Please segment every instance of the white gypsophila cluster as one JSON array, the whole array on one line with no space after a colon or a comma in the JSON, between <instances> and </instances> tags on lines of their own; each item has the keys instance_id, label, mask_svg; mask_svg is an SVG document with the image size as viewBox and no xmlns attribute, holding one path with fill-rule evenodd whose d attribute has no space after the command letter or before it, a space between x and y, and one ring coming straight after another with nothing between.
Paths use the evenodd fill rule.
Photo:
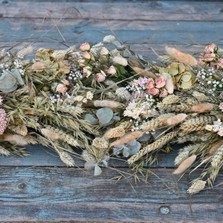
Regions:
<instances>
[{"instance_id":1,"label":"white gypsophila cluster","mask_svg":"<svg viewBox=\"0 0 223 223\"><path fill-rule=\"evenodd\" d=\"M213 125L207 125L206 124L205 129L209 131L216 132L218 135L223 136L223 124L219 118L217 121L214 121Z\"/></svg>"},{"instance_id":2,"label":"white gypsophila cluster","mask_svg":"<svg viewBox=\"0 0 223 223\"><path fill-rule=\"evenodd\" d=\"M218 88L222 88L223 86L223 85L222 81L218 80L215 80L214 77L216 74L216 72L214 68L210 68L206 70L205 69L201 69L198 73L197 76L199 80L199 84L203 86L204 87L208 87L209 94L210 93L215 93Z\"/></svg>"},{"instance_id":3,"label":"white gypsophila cluster","mask_svg":"<svg viewBox=\"0 0 223 223\"><path fill-rule=\"evenodd\" d=\"M124 112L124 116L130 117L134 119L140 119L140 116L146 117L150 117L151 116L151 112L154 113L152 107L153 106L155 101L152 97L147 95L146 99L145 101L141 101L135 102L137 101L131 101L126 108Z\"/></svg>"},{"instance_id":4,"label":"white gypsophila cluster","mask_svg":"<svg viewBox=\"0 0 223 223\"><path fill-rule=\"evenodd\" d=\"M74 72L73 71L71 72L70 73L68 77L68 79L74 81L82 79L83 77L82 73L78 70Z\"/></svg>"},{"instance_id":5,"label":"white gypsophila cluster","mask_svg":"<svg viewBox=\"0 0 223 223\"><path fill-rule=\"evenodd\" d=\"M119 98L127 101L130 100L131 96L131 95L128 90L124 87L119 87L121 88L117 88L115 94L116 92L117 97Z\"/></svg>"}]
</instances>

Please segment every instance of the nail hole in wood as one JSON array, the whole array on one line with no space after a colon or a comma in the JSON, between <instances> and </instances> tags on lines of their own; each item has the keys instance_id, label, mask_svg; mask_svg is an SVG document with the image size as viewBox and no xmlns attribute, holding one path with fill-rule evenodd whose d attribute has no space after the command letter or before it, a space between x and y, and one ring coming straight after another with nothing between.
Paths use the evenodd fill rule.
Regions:
<instances>
[{"instance_id":1,"label":"nail hole in wood","mask_svg":"<svg viewBox=\"0 0 223 223\"><path fill-rule=\"evenodd\" d=\"M164 215L166 215L170 213L170 207L168 206L161 206L159 209L160 213Z\"/></svg>"}]
</instances>

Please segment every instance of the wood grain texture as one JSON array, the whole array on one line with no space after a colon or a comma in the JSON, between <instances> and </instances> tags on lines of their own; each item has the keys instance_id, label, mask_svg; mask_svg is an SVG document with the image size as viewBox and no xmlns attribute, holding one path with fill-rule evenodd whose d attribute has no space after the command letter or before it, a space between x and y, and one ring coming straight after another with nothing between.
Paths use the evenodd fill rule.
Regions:
<instances>
[{"instance_id":1,"label":"wood grain texture","mask_svg":"<svg viewBox=\"0 0 223 223\"><path fill-rule=\"evenodd\" d=\"M0 211L1 221L6 222L22 222L26 221L45 222L123 222L200 222L208 221L213 222L220 222L223 216L222 189L221 185L213 190L207 190L193 197L188 197L186 190L192 177L186 174L179 182L177 178L172 175L172 170L158 169L154 170L155 175L151 175L148 183L142 183L135 184L133 179L124 179L116 184L110 179L118 174L111 170L107 170L99 177L93 177L88 173L70 168L24 168L2 167L0 170ZM218 183L222 181L223 175L220 174ZM126 169L119 169L125 172Z\"/></svg>"},{"instance_id":2,"label":"wood grain texture","mask_svg":"<svg viewBox=\"0 0 223 223\"><path fill-rule=\"evenodd\" d=\"M50 167L64 167L65 165L60 159L57 153L52 150L48 148L46 148L40 145L29 145L31 146L27 146L27 152L31 155L27 157L21 157L14 155L12 155L7 157L3 156L0 156L0 167L5 166L14 166L41 167L47 166ZM173 150L170 154L162 153L160 154L159 158L159 162L153 165L152 164L152 168L173 168L174 166L174 159L180 147L179 145L175 145L173 146ZM109 166L113 168L126 167L128 167L127 161L123 159L112 157L111 158L109 162ZM84 161L79 158L75 157L73 157L75 161L75 168L83 168L84 166Z\"/></svg>"},{"instance_id":3,"label":"wood grain texture","mask_svg":"<svg viewBox=\"0 0 223 223\"><path fill-rule=\"evenodd\" d=\"M2 46L5 41L16 41L20 40L20 42L28 41L35 42L55 42L55 44L59 42L64 42L61 36L69 43L79 43L83 41L91 41L92 43L97 42L102 40L104 36L114 33L121 41L126 42L130 44L134 43L143 44L170 44L207 44L211 42L215 42L222 45L223 23L201 22L183 22L178 21L172 22L158 21L154 22L134 21L110 21L107 23L98 20L94 21L90 20L74 20L70 19L57 23L56 27L52 21L44 21L40 19L28 19L30 20L22 19L0 19L0 41ZM60 29L61 34L58 32L57 27Z\"/></svg>"},{"instance_id":4,"label":"wood grain texture","mask_svg":"<svg viewBox=\"0 0 223 223\"><path fill-rule=\"evenodd\" d=\"M99 20L125 20L164 21L168 21L172 20L177 21L181 20L188 21L221 21L223 18L223 3L220 1L207 1L203 3L196 1L98 1L57 1L55 5L55 1L31 1L21 0L17 1L13 0L9 0L5 1L1 1L0 14L2 18L47 18L45 19L53 18Z\"/></svg>"}]
</instances>

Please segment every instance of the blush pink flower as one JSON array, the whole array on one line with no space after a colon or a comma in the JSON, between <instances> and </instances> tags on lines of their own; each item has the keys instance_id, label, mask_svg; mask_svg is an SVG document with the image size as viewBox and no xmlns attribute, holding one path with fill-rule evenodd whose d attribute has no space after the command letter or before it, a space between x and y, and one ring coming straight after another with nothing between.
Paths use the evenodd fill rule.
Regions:
<instances>
[{"instance_id":1,"label":"blush pink flower","mask_svg":"<svg viewBox=\"0 0 223 223\"><path fill-rule=\"evenodd\" d=\"M159 77L155 79L156 88L161 88L165 86L166 82L164 76L159 76Z\"/></svg>"},{"instance_id":2,"label":"blush pink flower","mask_svg":"<svg viewBox=\"0 0 223 223\"><path fill-rule=\"evenodd\" d=\"M153 79L151 78L149 78L146 85L146 88L149 90L154 88L154 83L155 83Z\"/></svg>"},{"instance_id":3,"label":"blush pink flower","mask_svg":"<svg viewBox=\"0 0 223 223\"><path fill-rule=\"evenodd\" d=\"M205 48L205 51L208 53L213 53L217 51L217 46L214 44L209 44L211 45L207 45Z\"/></svg>"},{"instance_id":4,"label":"blush pink flower","mask_svg":"<svg viewBox=\"0 0 223 223\"><path fill-rule=\"evenodd\" d=\"M86 52L83 52L82 55L83 58L86 59L90 59L91 57L90 53Z\"/></svg>"},{"instance_id":5,"label":"blush pink flower","mask_svg":"<svg viewBox=\"0 0 223 223\"><path fill-rule=\"evenodd\" d=\"M104 81L106 77L105 74L101 73L97 73L96 76L96 81L99 82L103 82Z\"/></svg>"},{"instance_id":6,"label":"blush pink flower","mask_svg":"<svg viewBox=\"0 0 223 223\"><path fill-rule=\"evenodd\" d=\"M112 75L116 74L116 69L113 65L109 67L107 71L107 73Z\"/></svg>"},{"instance_id":7,"label":"blush pink flower","mask_svg":"<svg viewBox=\"0 0 223 223\"><path fill-rule=\"evenodd\" d=\"M167 96L168 94L167 90L164 88L160 90L160 92L159 97L163 98Z\"/></svg>"},{"instance_id":8,"label":"blush pink flower","mask_svg":"<svg viewBox=\"0 0 223 223\"><path fill-rule=\"evenodd\" d=\"M85 42L86 43L81 44L80 49L82 51L86 51L90 50L90 44Z\"/></svg>"},{"instance_id":9,"label":"blush pink flower","mask_svg":"<svg viewBox=\"0 0 223 223\"><path fill-rule=\"evenodd\" d=\"M90 67L86 66L88 67L84 67L83 70L83 74L87 77L88 77L92 74L92 70L91 72Z\"/></svg>"},{"instance_id":10,"label":"blush pink flower","mask_svg":"<svg viewBox=\"0 0 223 223\"><path fill-rule=\"evenodd\" d=\"M63 94L67 92L68 89L66 85L62 84L58 84L56 90L58 92Z\"/></svg>"},{"instance_id":11,"label":"blush pink flower","mask_svg":"<svg viewBox=\"0 0 223 223\"><path fill-rule=\"evenodd\" d=\"M148 89L148 93L151 95L155 96L159 94L159 89L155 88L150 88L152 89Z\"/></svg>"}]
</instances>

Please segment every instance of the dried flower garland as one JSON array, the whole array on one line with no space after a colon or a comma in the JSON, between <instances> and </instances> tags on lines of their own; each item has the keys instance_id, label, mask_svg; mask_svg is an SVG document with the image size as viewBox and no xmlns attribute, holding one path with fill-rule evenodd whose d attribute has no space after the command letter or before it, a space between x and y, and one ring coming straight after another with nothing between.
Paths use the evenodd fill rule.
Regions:
<instances>
[{"instance_id":1,"label":"dried flower garland","mask_svg":"<svg viewBox=\"0 0 223 223\"><path fill-rule=\"evenodd\" d=\"M68 166L75 166L74 160L71 155L77 152L85 161L85 169L94 169L94 175L102 174L101 166L108 166L110 156L126 157L129 164L136 170L146 164L152 164L156 159L158 152L168 145L175 143L184 143L175 160L176 169L173 174L181 174L188 170L193 165L195 169L205 163L205 166L200 176L191 183L188 193L194 194L204 189L207 184L212 185L223 164L223 93L223 51L214 44L205 47L205 52L197 59L174 48L166 47L168 56L162 58L159 64L148 63L139 55L135 54L113 36L106 36L103 41L94 45L83 43L78 48L74 46L66 50L39 49L35 54L35 59L26 60L25 56L31 53L31 47L15 52L9 52L2 50L0 54L0 154L9 155L12 151L26 156L26 152L21 148L28 144L41 144L55 149L62 161Z\"/></svg>"}]
</instances>

